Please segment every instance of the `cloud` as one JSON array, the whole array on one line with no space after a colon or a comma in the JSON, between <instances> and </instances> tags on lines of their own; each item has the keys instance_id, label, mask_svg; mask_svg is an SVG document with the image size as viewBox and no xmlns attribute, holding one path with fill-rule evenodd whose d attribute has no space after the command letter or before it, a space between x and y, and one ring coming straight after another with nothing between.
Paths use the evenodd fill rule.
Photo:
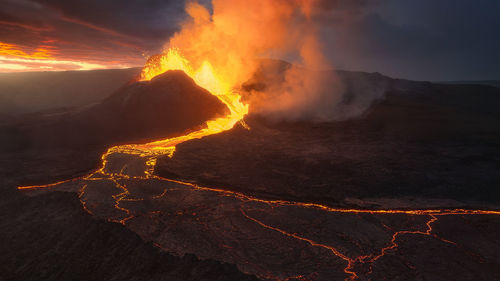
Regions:
<instances>
[{"instance_id":1,"label":"cloud","mask_svg":"<svg viewBox=\"0 0 500 281\"><path fill-rule=\"evenodd\" d=\"M114 0L104 1L93 0L79 1L11 0L0 0L2 7L0 14L0 40L2 44L11 46L8 53L4 47L1 54L3 58L21 58L38 59L33 54L41 50L51 51L51 60L71 61L75 69L82 69L81 61L91 65L114 67L126 65L131 66L139 66L144 63L145 57L160 51L164 43L177 29L177 24L185 15L182 9L183 4L178 1L118 1ZM30 67L13 67L11 62L9 68L4 64L0 67L0 71L8 71L13 69L36 70L58 69L56 65L30 64Z\"/></svg>"},{"instance_id":2,"label":"cloud","mask_svg":"<svg viewBox=\"0 0 500 281\"><path fill-rule=\"evenodd\" d=\"M497 12L500 8L500 2L483 0L476 1L456 0L433 1L429 0L412 1L408 0L388 0L371 2L360 1L347 9L336 9L332 12L324 12L318 16L323 24L322 33L329 50L329 56L337 67L357 70L376 71L396 77L424 80L493 79L500 79L500 56L497 52L500 48L500 19Z\"/></svg>"},{"instance_id":3,"label":"cloud","mask_svg":"<svg viewBox=\"0 0 500 281\"><path fill-rule=\"evenodd\" d=\"M478 79L499 79L500 19L498 15L500 2L488 0L469 1L465 0L418 0L300 0L308 5L310 18L318 25L327 56L337 68L380 72L396 77L427 80ZM173 34L179 30L179 24L186 16L184 9L185 1L171 0L73 0L0 0L0 37L2 42L19 46L20 50L29 51L48 44L57 53L56 58L64 60L86 61L104 64L108 61L119 61L123 64L140 65L144 63L144 57L158 53ZM202 4L212 11L211 0L202 0ZM41 43L49 40L55 40L49 43Z\"/></svg>"}]
</instances>

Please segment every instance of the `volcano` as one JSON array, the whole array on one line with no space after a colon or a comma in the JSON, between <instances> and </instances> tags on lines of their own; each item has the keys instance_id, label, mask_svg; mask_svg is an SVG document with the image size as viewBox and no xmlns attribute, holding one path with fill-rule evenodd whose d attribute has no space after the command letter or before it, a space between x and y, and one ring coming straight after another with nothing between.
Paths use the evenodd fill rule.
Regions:
<instances>
[{"instance_id":1,"label":"volcano","mask_svg":"<svg viewBox=\"0 0 500 281\"><path fill-rule=\"evenodd\" d=\"M500 280L500 89L494 80L499 73L495 66L500 41L492 40L497 18L483 5L458 3L438 5L400 3L401 1L209 0L176 1L64 1L6 1L1 14L0 71L14 71L79 69L71 72L0 74L0 281L58 280L245 281L439 281ZM341 71L337 67L378 71L398 77L443 80L439 82L414 81L392 78L380 73Z\"/></svg>"},{"instance_id":2,"label":"volcano","mask_svg":"<svg viewBox=\"0 0 500 281\"><path fill-rule=\"evenodd\" d=\"M99 165L101 154L109 147L117 144L141 142L175 136L204 126L205 121L227 113L227 107L207 91L195 84L192 79L180 71L169 71L150 81L137 81L131 76L131 81L97 104L63 111L49 111L14 117L3 124L1 129L0 148L7 158L14 153L14 157L26 162L21 167L14 164L5 170L5 174L16 174L24 170L25 178L29 183L31 177L57 179L66 178L76 170L87 171ZM41 160L47 170L53 169L60 172L48 173L30 169L40 165ZM79 159L79 161L62 162L61 159Z\"/></svg>"},{"instance_id":3,"label":"volcano","mask_svg":"<svg viewBox=\"0 0 500 281\"><path fill-rule=\"evenodd\" d=\"M95 218L119 223L159 249L179 257L193 255L203 260L234 265L240 272L220 270L226 278L246 279L242 272L266 280L348 280L381 279L410 280L443 274L444 279L467 280L478 273L488 280L498 274L497 259L489 249L496 244L499 212L495 210L499 177L496 167L498 163L498 146L488 140L499 136L498 117L494 104L498 103L499 89L487 86L447 85L393 79L374 73L337 72L345 85L347 98L335 108L349 108L364 96L362 84L372 88L384 86L384 94L374 99L366 112L358 118L339 121L319 122L308 120L278 120L253 112L233 128L206 135L203 129L176 137L168 127L161 129L175 136L159 142L158 146L176 150L154 150L156 144L119 145L108 149L102 156L103 161L92 165L82 160L74 167L67 158L58 160L67 166L34 166L34 162L24 161L17 178L25 180L30 169L40 171L31 178L50 183L44 173L71 175L72 180L43 185L19 187L31 200L53 202L60 192L76 193L78 198L71 208L81 207ZM199 97L207 97L207 92L196 87L182 72L168 72L148 82L137 82L127 85L95 107L72 114L90 119L106 107L109 124L120 124L130 111L143 112L155 107L159 115L172 96L186 97L189 91L199 89ZM280 82L279 74L276 79L255 80L243 87L261 89ZM129 137L136 139L144 139L158 133L153 125L150 130ZM165 105L150 104L141 100L148 101L165 94ZM206 98L207 105L212 103L224 113L226 108L215 100ZM464 271L459 262L448 264L456 256L470 266ZM184 103L186 112L199 105L196 100ZM428 256L436 256L445 263L429 260ZM156 120L153 115L144 114L144 120ZM135 126L149 123L136 120ZM128 136L125 129L119 136ZM16 176L10 176L17 185Z\"/></svg>"},{"instance_id":4,"label":"volcano","mask_svg":"<svg viewBox=\"0 0 500 281\"><path fill-rule=\"evenodd\" d=\"M130 83L103 101L99 105L77 114L76 119L88 122L84 125L90 130L97 129L105 141L112 140L118 143L143 142L147 140L160 139L200 127L206 121L228 113L228 109L214 96L204 89L195 84L193 80L181 71L172 70L160 75L149 81L142 81Z\"/></svg>"}]
</instances>

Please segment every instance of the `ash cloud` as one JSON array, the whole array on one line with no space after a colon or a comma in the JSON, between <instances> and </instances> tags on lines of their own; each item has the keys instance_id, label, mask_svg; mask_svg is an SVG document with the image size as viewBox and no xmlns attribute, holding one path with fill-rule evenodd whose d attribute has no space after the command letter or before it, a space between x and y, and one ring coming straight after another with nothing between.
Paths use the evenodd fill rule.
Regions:
<instances>
[{"instance_id":1,"label":"ash cloud","mask_svg":"<svg viewBox=\"0 0 500 281\"><path fill-rule=\"evenodd\" d=\"M216 76L223 78L223 84L237 87L247 82L258 68L255 59L268 57L287 58L292 64L281 72L283 82L261 90L251 89L246 101L250 104L250 112L288 119L300 119L305 118L323 121L334 119L332 112L342 99L343 94L342 85L335 72L331 71L333 65L326 55L320 33L320 22L316 19L323 10L326 2L319 1L285 0L258 0L250 2L242 0L212 0L210 9L196 2L189 2L186 7L186 11L191 17L181 24L181 30L171 37L164 49L177 48L196 70L207 62L214 67Z\"/></svg>"},{"instance_id":2,"label":"ash cloud","mask_svg":"<svg viewBox=\"0 0 500 281\"><path fill-rule=\"evenodd\" d=\"M371 81L365 77L354 77L345 73L340 77L334 69L335 61L331 60L330 52L334 51L327 48L326 41L321 32L325 22L338 22L349 21L361 14L361 9L366 5L366 1L310 1L308 2L296 2L297 6L301 8L302 14L297 14L285 24L290 27L286 34L294 33L291 41L284 41L287 48L285 52L273 50L269 53L281 58L286 57L291 64L278 61L267 60L258 68L256 75L244 84L243 88L246 92L244 99L250 103L250 112L281 120L311 120L321 122L351 118L361 114L376 100L382 98L387 86L380 81Z\"/></svg>"},{"instance_id":3,"label":"ash cloud","mask_svg":"<svg viewBox=\"0 0 500 281\"><path fill-rule=\"evenodd\" d=\"M255 75L242 86L243 99L250 104L250 113L264 116L275 121L287 120L291 121L298 120L306 120L315 122L336 121L357 117L366 112L374 102L383 98L390 84L390 78L374 73L354 72L330 70L316 71L307 69L278 60L261 60L260 65Z\"/></svg>"}]
</instances>

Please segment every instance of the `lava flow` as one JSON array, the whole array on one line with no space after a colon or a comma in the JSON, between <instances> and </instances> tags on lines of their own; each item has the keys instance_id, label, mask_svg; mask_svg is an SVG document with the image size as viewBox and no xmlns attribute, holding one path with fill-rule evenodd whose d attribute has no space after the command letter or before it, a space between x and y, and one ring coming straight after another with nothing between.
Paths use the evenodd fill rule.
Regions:
<instances>
[{"instance_id":1,"label":"lava flow","mask_svg":"<svg viewBox=\"0 0 500 281\"><path fill-rule=\"evenodd\" d=\"M203 259L209 258L237 265L243 271L265 279L284 280L312 280L321 274L317 268L324 267L322 273L329 273L340 268L338 275L347 280L369 278L373 265L398 249L400 236L411 235L428 236L448 246L460 247L460 245L435 234L432 229L440 217L455 216L500 215L500 211L460 209L371 209L339 208L313 203L260 198L222 188L205 187L193 183L159 177L153 173L157 160L161 156L173 156L177 144L230 130L238 123L248 129L243 120L249 109L248 105L241 102L237 89L255 70L254 65L245 64L256 55L275 48L290 49L304 55L303 61L306 66L311 66L311 62L321 60L316 49L307 49L316 46L310 29L293 25L294 5L299 5L307 19L307 1L254 1L226 1L218 0L213 3L214 14L212 19L207 9L189 0L187 11L193 21L183 25L182 30L171 39L168 50L161 55L150 57L138 80L147 81L169 70L182 70L200 86L206 89L228 107L229 115L205 122L205 127L185 135L143 144L130 144L111 147L101 157L102 161L100 169L82 177L45 185L21 186L17 189L34 193L55 190L77 192L84 209L92 215L122 224L139 233L141 237L170 252L179 254L192 253ZM355 251L333 242L347 243L344 236L332 242L331 237L315 238L322 235L322 228L316 229L309 219L299 222L296 214L309 214L308 218L350 216L355 220L364 215L371 216L370 227L377 230L383 243L360 246ZM408 219L426 219L410 226L389 227L379 221L388 216L402 216ZM282 267L290 266L285 271L272 266L289 257L292 249L298 249L296 255L301 258L306 255L315 261L303 265L301 259L296 263L283 262ZM285 46L284 34L292 34L305 40L291 40L294 46ZM163 229L154 229L155 224L170 226ZM279 255L279 260L263 261ZM351 221L340 227L353 227ZM344 233L334 227L332 233ZM353 237L354 244L362 244ZM182 220L171 219L182 215ZM249 13L248 4L253 10ZM258 212L266 214L259 217Z\"/></svg>"},{"instance_id":2,"label":"lava flow","mask_svg":"<svg viewBox=\"0 0 500 281\"><path fill-rule=\"evenodd\" d=\"M193 70L186 59L175 49L171 49L165 54L150 61L143 71L140 80L148 80L168 70L180 69L184 71L200 85L209 89L211 93L219 91L216 95L229 108L230 112L227 116L208 121L205 128L185 135L144 144L133 144L111 147L102 157L102 165L100 169L83 177L45 185L31 186L19 186L19 190L50 190L69 185L78 185L77 192L84 209L95 216L96 210L95 202L87 197L90 183L111 183L117 191L112 196L112 206L116 210L115 214L108 215L109 220L118 222L126 226L136 216L133 210L123 205L146 200L148 198L132 196L126 182L131 180L167 182L201 192L207 192L231 198L239 203L238 209L245 219L258 225L264 229L271 230L298 241L305 242L311 246L326 249L346 263L343 271L348 276L345 280L354 280L371 274L373 264L389 253L395 251L398 247L397 238L403 235L420 235L431 236L445 243L457 246L454 242L440 237L432 233L432 224L438 221L438 216L459 215L500 215L500 211L457 209L416 209L412 210L396 209L380 209L376 210L335 208L320 204L279 200L269 200L255 197L221 188L203 187L192 183L163 178L154 175L154 168L157 158L164 155L172 157L175 151L175 146L180 143L229 130L239 121L243 125L242 119L248 111L248 106L241 103L238 93L233 91L229 84L216 74L209 62L205 61L199 69ZM325 213L338 214L400 215L413 216L429 216L425 230L392 230L392 238L385 247L371 253L352 257L338 248L323 242L318 242L309 237L271 225L249 215L248 211L242 209L247 202L282 208L291 207L303 210L314 210ZM125 168L130 164L123 164L119 171L113 168L114 157L120 157L127 155L140 158L142 162L139 173L127 174ZM276 277L276 273L266 273L255 270L247 271L267 279L281 279L290 280L292 277ZM294 279L308 280L307 276L313 276L315 273L299 272ZM168 188L147 200L162 200L166 195ZM228 260L229 262L238 263L238 260ZM159 210L150 213L159 214Z\"/></svg>"}]
</instances>

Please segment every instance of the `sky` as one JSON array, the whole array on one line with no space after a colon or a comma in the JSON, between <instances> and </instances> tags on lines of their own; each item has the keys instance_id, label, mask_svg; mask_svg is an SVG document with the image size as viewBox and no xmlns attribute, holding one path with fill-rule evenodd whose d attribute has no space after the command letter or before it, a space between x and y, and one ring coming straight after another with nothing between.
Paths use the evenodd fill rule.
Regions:
<instances>
[{"instance_id":1,"label":"sky","mask_svg":"<svg viewBox=\"0 0 500 281\"><path fill-rule=\"evenodd\" d=\"M321 36L324 49L334 68L359 71L378 72L393 77L420 80L442 81L447 80L500 80L500 1L487 0L312 0L316 3L313 18L321 27ZM105 68L120 68L142 66L148 56L160 52L167 41L179 28L179 23L186 17L183 0L0 0L0 72L64 70L81 70ZM209 0L203 0L205 5L209 5Z\"/></svg>"}]
</instances>

